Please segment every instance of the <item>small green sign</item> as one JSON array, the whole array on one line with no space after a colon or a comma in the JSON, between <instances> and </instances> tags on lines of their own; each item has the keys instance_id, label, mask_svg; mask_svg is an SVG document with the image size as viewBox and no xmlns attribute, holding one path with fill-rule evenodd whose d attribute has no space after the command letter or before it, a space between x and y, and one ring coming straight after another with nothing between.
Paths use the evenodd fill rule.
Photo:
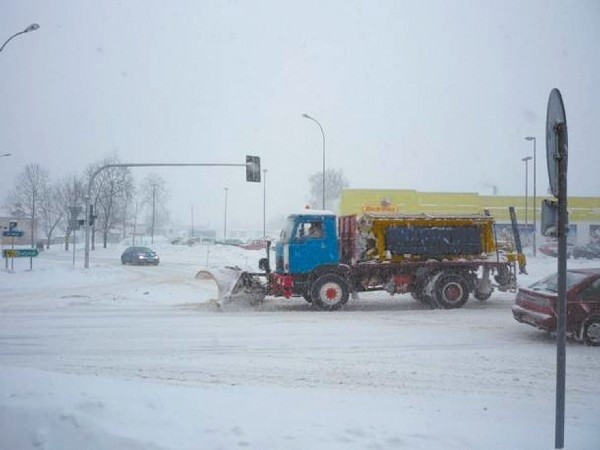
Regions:
<instances>
[{"instance_id":1,"label":"small green sign","mask_svg":"<svg viewBox=\"0 0 600 450\"><path fill-rule=\"evenodd\" d=\"M26 248L24 249L7 249L3 250L3 257L6 258L33 257L37 257L39 254L38 248Z\"/></svg>"}]
</instances>

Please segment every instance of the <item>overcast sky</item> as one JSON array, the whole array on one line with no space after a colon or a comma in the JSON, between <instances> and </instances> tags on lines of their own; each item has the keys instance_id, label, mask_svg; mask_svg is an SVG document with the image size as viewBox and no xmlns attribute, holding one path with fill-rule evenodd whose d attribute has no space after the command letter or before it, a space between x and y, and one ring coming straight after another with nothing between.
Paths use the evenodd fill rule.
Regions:
<instances>
[{"instance_id":1,"label":"overcast sky","mask_svg":"<svg viewBox=\"0 0 600 450\"><path fill-rule=\"evenodd\" d=\"M548 186L545 149L545 124L548 95L555 86L563 93L569 130L569 195L600 196L598 129L600 124L600 1L310 1L131 1L3 0L0 4L0 41L36 21L41 29L12 39L0 55L0 153L12 153L12 157L0 158L0 191L5 192L26 164L40 163L55 177L82 172L86 166L116 152L123 162L245 163L245 154L259 155L267 172L267 217L298 210L308 201L308 177L322 167L322 138L318 125L300 116L308 112L322 124L326 137L326 166L343 170L351 188L391 188L492 194L494 187L500 195L524 195L525 167L522 158L533 153L532 143L524 140L526 135L536 135L538 193L545 192ZM263 185L246 183L244 168L169 168L152 170L166 179L173 198L172 216L187 224L193 204L196 223L222 229L225 186L228 190L228 226L262 228ZM139 180L151 170L132 169Z\"/></svg>"}]
</instances>

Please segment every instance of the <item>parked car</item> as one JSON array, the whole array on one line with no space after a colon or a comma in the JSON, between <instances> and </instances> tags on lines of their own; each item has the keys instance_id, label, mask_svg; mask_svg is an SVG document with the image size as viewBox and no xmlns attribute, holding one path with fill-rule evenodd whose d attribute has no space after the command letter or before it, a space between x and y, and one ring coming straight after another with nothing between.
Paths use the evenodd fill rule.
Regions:
<instances>
[{"instance_id":1,"label":"parked car","mask_svg":"<svg viewBox=\"0 0 600 450\"><path fill-rule=\"evenodd\" d=\"M537 248L539 251L547 256L558 257L558 241L550 241ZM570 257L575 246L571 243L567 241L567 246L566 250L567 254L567 257Z\"/></svg>"},{"instance_id":2,"label":"parked car","mask_svg":"<svg viewBox=\"0 0 600 450\"><path fill-rule=\"evenodd\" d=\"M238 239L224 239L226 240L221 240L214 242L217 244L228 245L235 246L239 246L243 244L244 243L242 240Z\"/></svg>"},{"instance_id":3,"label":"parked car","mask_svg":"<svg viewBox=\"0 0 600 450\"><path fill-rule=\"evenodd\" d=\"M571 269L566 271L566 285L567 315L566 322L568 335L589 345L600 346L600 268L593 269ZM512 310L515 320L549 332L556 332L557 326L558 274L553 274L527 287L519 288Z\"/></svg>"},{"instance_id":4,"label":"parked car","mask_svg":"<svg viewBox=\"0 0 600 450\"><path fill-rule=\"evenodd\" d=\"M147 247L131 246L124 250L121 256L121 260L122 264L150 265L158 265L160 260L159 257L155 251Z\"/></svg>"},{"instance_id":5,"label":"parked car","mask_svg":"<svg viewBox=\"0 0 600 450\"><path fill-rule=\"evenodd\" d=\"M576 259L579 258L591 259L600 258L600 242L590 243L586 245L580 246L575 246L571 252L571 256Z\"/></svg>"}]
</instances>

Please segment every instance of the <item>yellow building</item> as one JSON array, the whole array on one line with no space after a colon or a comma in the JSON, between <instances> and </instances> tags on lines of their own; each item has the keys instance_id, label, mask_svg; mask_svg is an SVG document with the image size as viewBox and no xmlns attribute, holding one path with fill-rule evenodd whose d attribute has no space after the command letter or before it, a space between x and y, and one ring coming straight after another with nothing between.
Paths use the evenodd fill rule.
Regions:
<instances>
[{"instance_id":1,"label":"yellow building","mask_svg":"<svg viewBox=\"0 0 600 450\"><path fill-rule=\"evenodd\" d=\"M455 193L421 192L415 190L369 189L343 189L339 207L339 215L358 214L381 211L416 214L420 213L437 214L463 214L482 213L487 209L499 224L510 224L509 207L514 206L520 226L528 225L532 230L534 208L532 196L528 196L526 213L525 196L486 196L475 193ZM568 205L570 230L570 240L576 243L586 243L595 238L600 238L600 197L568 197ZM545 198L551 198L537 196L536 218L538 225L540 220L541 201Z\"/></svg>"}]
</instances>

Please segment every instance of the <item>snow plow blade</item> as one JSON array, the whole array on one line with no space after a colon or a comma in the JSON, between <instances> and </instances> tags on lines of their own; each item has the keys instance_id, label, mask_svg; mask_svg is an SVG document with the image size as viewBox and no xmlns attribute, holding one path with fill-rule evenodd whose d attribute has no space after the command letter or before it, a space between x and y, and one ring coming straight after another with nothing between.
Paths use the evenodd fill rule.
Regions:
<instances>
[{"instance_id":1,"label":"snow plow blade","mask_svg":"<svg viewBox=\"0 0 600 450\"><path fill-rule=\"evenodd\" d=\"M264 300L266 293L266 289L259 279L247 272L243 271L238 267L228 267L211 270L200 270L195 277L197 279L212 279L216 282L218 289L218 296L217 303L221 306L230 304L245 305L254 305Z\"/></svg>"}]
</instances>

